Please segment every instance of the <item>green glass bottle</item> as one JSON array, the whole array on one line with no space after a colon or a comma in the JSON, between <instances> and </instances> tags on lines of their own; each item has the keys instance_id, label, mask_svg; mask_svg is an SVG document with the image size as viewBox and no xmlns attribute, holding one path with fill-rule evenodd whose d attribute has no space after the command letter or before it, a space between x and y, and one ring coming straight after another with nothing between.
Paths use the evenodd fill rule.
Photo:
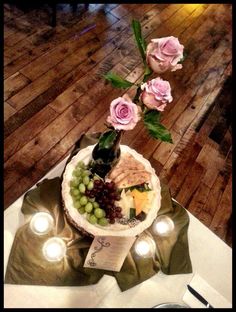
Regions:
<instances>
[{"instance_id":1,"label":"green glass bottle","mask_svg":"<svg viewBox=\"0 0 236 312\"><path fill-rule=\"evenodd\" d=\"M115 130L110 130L103 133L99 139L99 141L95 146L92 153L92 159L90 164L91 166L91 171L96 174L103 178L104 178L117 163L119 160L121 152L120 149L120 144L121 138L123 131L121 130L117 130L113 129Z\"/></svg>"}]
</instances>

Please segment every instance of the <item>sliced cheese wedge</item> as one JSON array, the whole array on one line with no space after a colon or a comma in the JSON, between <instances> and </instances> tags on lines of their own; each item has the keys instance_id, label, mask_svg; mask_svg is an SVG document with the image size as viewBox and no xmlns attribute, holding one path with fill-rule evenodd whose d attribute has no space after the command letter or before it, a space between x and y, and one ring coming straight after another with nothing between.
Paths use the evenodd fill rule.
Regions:
<instances>
[{"instance_id":1,"label":"sliced cheese wedge","mask_svg":"<svg viewBox=\"0 0 236 312\"><path fill-rule=\"evenodd\" d=\"M141 192L136 189L135 189L131 191L132 197L133 195L135 210L136 208L136 215L137 215L142 212L148 200L148 192Z\"/></svg>"}]
</instances>

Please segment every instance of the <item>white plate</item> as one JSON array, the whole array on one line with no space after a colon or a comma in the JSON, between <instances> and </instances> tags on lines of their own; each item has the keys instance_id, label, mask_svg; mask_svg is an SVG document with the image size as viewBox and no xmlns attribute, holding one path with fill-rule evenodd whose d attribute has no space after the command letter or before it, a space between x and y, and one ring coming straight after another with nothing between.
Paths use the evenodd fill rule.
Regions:
<instances>
[{"instance_id":1,"label":"white plate","mask_svg":"<svg viewBox=\"0 0 236 312\"><path fill-rule=\"evenodd\" d=\"M91 145L79 151L71 160L67 165L63 176L62 189L62 196L64 200L65 208L66 212L70 217L72 219L75 226L78 225L78 228L83 228L87 232L95 236L135 236L141 233L150 226L156 217L157 213L160 208L161 202L161 191L159 178L156 176L155 171L148 160L134 150L127 146L123 145L120 146L121 150L121 155L125 153L129 153L136 159L143 164L146 170L151 173L151 187L155 193L152 206L149 211L147 215L145 220L139 223L132 228L127 224L125 225L117 223L113 224L109 224L104 227L97 225L93 225L87 221L85 216L80 214L77 209L74 208L73 203L72 197L70 194L70 182L73 178L72 174L75 167L78 162L82 160L87 165L91 159L92 151L95 145Z\"/></svg>"}]
</instances>

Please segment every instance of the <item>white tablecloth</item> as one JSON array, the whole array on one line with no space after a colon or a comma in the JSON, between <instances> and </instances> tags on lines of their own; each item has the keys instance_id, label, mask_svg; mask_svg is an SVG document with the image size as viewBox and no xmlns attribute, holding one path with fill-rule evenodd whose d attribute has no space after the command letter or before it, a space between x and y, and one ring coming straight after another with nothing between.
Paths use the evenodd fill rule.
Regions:
<instances>
[{"instance_id":1,"label":"white tablecloth","mask_svg":"<svg viewBox=\"0 0 236 312\"><path fill-rule=\"evenodd\" d=\"M124 292L121 292L114 278L106 275L95 285L78 287L60 287L17 285L4 284L4 308L81 308L85 307L108 308L150 308L158 304L168 302L174 302L183 303L182 298L186 291L186 286L191 280L195 272L205 279L205 281L230 302L232 302L232 249L227 245L192 215L189 212L190 222L188 234L190 254L192 262L193 270L193 274L166 275L160 272L146 281ZM23 196L4 211L4 275L11 247L17 229L23 222L23 216L20 210L22 202ZM44 178L52 178L61 174L67 159L65 159L47 174Z\"/></svg>"}]
</instances>

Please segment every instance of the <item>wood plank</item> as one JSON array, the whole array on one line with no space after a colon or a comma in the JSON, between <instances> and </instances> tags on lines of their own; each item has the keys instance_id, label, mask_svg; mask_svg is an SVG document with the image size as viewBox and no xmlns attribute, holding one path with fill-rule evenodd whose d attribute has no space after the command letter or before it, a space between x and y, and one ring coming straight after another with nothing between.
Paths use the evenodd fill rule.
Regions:
<instances>
[{"instance_id":1,"label":"wood plank","mask_svg":"<svg viewBox=\"0 0 236 312\"><path fill-rule=\"evenodd\" d=\"M4 80L4 100L6 100L14 95L19 91L30 83L30 79L29 79L22 74L18 72L16 73L8 78L9 79Z\"/></svg>"},{"instance_id":2,"label":"wood plank","mask_svg":"<svg viewBox=\"0 0 236 312\"><path fill-rule=\"evenodd\" d=\"M111 14L120 19L123 17L125 17L128 13L129 15L130 9L131 11L130 7L125 6L121 5L118 5L117 7L112 10L111 9Z\"/></svg>"},{"instance_id":3,"label":"wood plank","mask_svg":"<svg viewBox=\"0 0 236 312\"><path fill-rule=\"evenodd\" d=\"M197 158L196 157L196 162L206 169L206 172L202 180L203 184L204 183L211 188L213 185L217 177L219 171L222 167L224 163L224 158L222 158L218 150L208 144L205 144L202 149Z\"/></svg>"},{"instance_id":4,"label":"wood plank","mask_svg":"<svg viewBox=\"0 0 236 312\"><path fill-rule=\"evenodd\" d=\"M18 42L24 39L36 31L37 30L33 27L32 26L30 22L29 22L25 19L23 20L20 15L20 17L16 18L12 18L8 20L5 20L6 25L13 26L14 24L14 28L17 30L13 34L7 37L4 41L4 45L11 47L15 45ZM32 11L24 15L27 16L30 18L31 14L32 15Z\"/></svg>"},{"instance_id":5,"label":"wood plank","mask_svg":"<svg viewBox=\"0 0 236 312\"><path fill-rule=\"evenodd\" d=\"M181 203L181 204L187 208L191 198L201 182L201 179L205 171L205 168L204 168L196 162L195 162L191 168L190 169L188 173L185 177L184 181L176 197L176 200Z\"/></svg>"},{"instance_id":6,"label":"wood plank","mask_svg":"<svg viewBox=\"0 0 236 312\"><path fill-rule=\"evenodd\" d=\"M4 161L6 161L19 150L28 142L32 139L38 134L49 124L59 115L53 109L48 106L47 106L41 110L31 118L29 119L20 127L14 132L10 135L4 140Z\"/></svg>"},{"instance_id":7,"label":"wood plank","mask_svg":"<svg viewBox=\"0 0 236 312\"><path fill-rule=\"evenodd\" d=\"M10 117L16 113L16 111L11 105L6 102L4 102L4 122L8 120Z\"/></svg>"},{"instance_id":8,"label":"wood plank","mask_svg":"<svg viewBox=\"0 0 236 312\"><path fill-rule=\"evenodd\" d=\"M19 93L15 96L10 99L11 104L17 106L18 109L24 107L21 105L26 105L47 88L51 81L55 82L55 73L57 73L57 77L59 78L58 72L62 75L64 74L63 69L62 71L61 67L64 67L64 63L68 63L70 64L70 68L74 68L72 67L77 65L72 62L77 62L79 58L72 54L70 58L69 56L65 61L60 63L55 67L46 73L46 75L41 76L30 85L22 90L23 91ZM84 47L85 51L87 51L89 47L89 43L86 47ZM83 49L81 49L80 52L80 57L81 57ZM34 89L37 84L39 87L38 89ZM94 45L99 45L101 44L96 42ZM30 90L33 89L31 93L30 94ZM93 48L93 52L94 50L96 48ZM132 44L134 45L133 41ZM91 45L92 46L93 42Z\"/></svg>"},{"instance_id":9,"label":"wood plank","mask_svg":"<svg viewBox=\"0 0 236 312\"><path fill-rule=\"evenodd\" d=\"M208 199L210 191L211 191L210 187L207 185L202 181L200 181L199 186L194 194L190 203L187 208L189 212L190 212L195 216L201 221L205 224L205 219L204 217L206 212L205 210L203 214L202 212L204 207ZM213 217L212 215L211 218Z\"/></svg>"},{"instance_id":10,"label":"wood plank","mask_svg":"<svg viewBox=\"0 0 236 312\"><path fill-rule=\"evenodd\" d=\"M73 54L71 55L63 61L43 75L41 76L23 89L14 96L9 99L9 103L18 110L22 108L28 104L32 101L38 96L49 88L53 84L54 84L62 77L70 71L76 66L77 66L87 59L87 53L91 52L100 47L100 43L96 42L90 42L80 50L80 54Z\"/></svg>"},{"instance_id":11,"label":"wood plank","mask_svg":"<svg viewBox=\"0 0 236 312\"><path fill-rule=\"evenodd\" d=\"M168 106L163 115L163 123L168 129L173 125L176 120L176 115L180 115L180 114L188 104L190 101L194 96L196 92L193 92L198 89L194 89L190 88L186 91L184 83L180 82L178 77L183 77L181 70L179 74L178 73L173 77L178 81L177 86L178 90L179 88L183 89L183 93L181 94L183 98L179 97L181 98L176 97L176 93L175 95L173 103L172 102L170 107L169 105L169 111ZM206 64L205 63L201 64L204 66L200 66L201 70L208 68L208 64L209 66L211 61L215 66L216 57L216 55L215 55L210 58ZM204 29L207 29L208 25L209 24L204 24L209 22L207 18L203 25ZM195 78L199 76L197 72L195 74ZM177 109L178 108L180 109L179 113ZM174 107L173 111L171 108ZM172 84L172 79L171 81L171 86ZM200 87L200 83L199 86L197 87ZM185 63L184 66L185 68ZM185 104L186 106L183 105Z\"/></svg>"},{"instance_id":12,"label":"wood plank","mask_svg":"<svg viewBox=\"0 0 236 312\"><path fill-rule=\"evenodd\" d=\"M216 97L216 94L219 94L219 90L222 88L220 84L218 87L214 89L210 96L211 97L215 97L216 99L214 102L214 105L210 106L209 110L206 113L204 117L202 117L195 128L198 133L197 137L196 139L199 144L203 146L214 127L216 122L221 114L223 108L222 101L220 101L221 93L217 98ZM230 75L231 77L231 72L232 68L230 64L225 70L223 76L224 76L227 81Z\"/></svg>"},{"instance_id":13,"label":"wood plank","mask_svg":"<svg viewBox=\"0 0 236 312\"><path fill-rule=\"evenodd\" d=\"M173 173L175 169L174 165L178 160L179 155L174 152L172 152L172 153L163 167L159 174L159 178L163 180L169 181L172 176L172 172Z\"/></svg>"},{"instance_id":14,"label":"wood plank","mask_svg":"<svg viewBox=\"0 0 236 312\"><path fill-rule=\"evenodd\" d=\"M45 53L34 61L19 71L33 81L43 74L56 65L61 61L71 54L80 52L81 48L85 45L89 44L91 42L100 41L93 31L89 31L81 36L77 36L73 41L71 37L65 41L57 45L56 47ZM94 22L99 30L99 33L102 32L115 23L117 19L108 13L105 15L100 15L96 16L96 18ZM106 17L106 22L104 22L104 17Z\"/></svg>"},{"instance_id":15,"label":"wood plank","mask_svg":"<svg viewBox=\"0 0 236 312\"><path fill-rule=\"evenodd\" d=\"M194 37L186 46L186 49L190 49L191 52L184 63L183 73L185 74L180 77L178 77L181 83L185 84L186 86L191 84L193 87L194 83L200 85L211 70L215 71L214 65L211 64L212 68L206 67L207 71L200 76L196 74L198 67L200 67L208 61L211 54L219 47L212 47L211 44L213 39L208 33L208 29L210 26L209 22L212 22L208 18L208 24L203 23L197 32L197 38ZM222 41L221 44L224 47L228 47L227 41ZM217 36L217 43L224 37ZM203 50L206 49L202 55L199 51ZM198 62L195 61L198 54ZM202 34L205 34L205 37L202 37ZM223 56L220 60L220 64L223 58ZM190 67L192 68L190 71ZM184 72L187 71L187 73Z\"/></svg>"},{"instance_id":16,"label":"wood plank","mask_svg":"<svg viewBox=\"0 0 236 312\"><path fill-rule=\"evenodd\" d=\"M191 103L191 106L188 106L178 119L176 121L173 128L177 133L184 133L196 116L198 112L205 104L209 99L210 92L215 88L217 84L219 84L224 77L223 72L224 74L225 65L223 65L219 68L218 72L210 72L208 76L207 77L207 86L204 84L199 88ZM213 99L212 98L210 103L212 103ZM227 60L228 63L231 60Z\"/></svg>"},{"instance_id":17,"label":"wood plank","mask_svg":"<svg viewBox=\"0 0 236 312\"><path fill-rule=\"evenodd\" d=\"M232 172L232 145L225 159L225 162L223 168L221 168L222 175L223 174L225 175L223 176L229 177Z\"/></svg>"},{"instance_id":18,"label":"wood plank","mask_svg":"<svg viewBox=\"0 0 236 312\"><path fill-rule=\"evenodd\" d=\"M169 186L171 190L173 196L175 197L181 188L186 176L188 173L191 167L195 162L195 160L200 152L201 148L196 142L192 143L190 141L184 150L181 157L179 157L172 167L172 173L171 177L169 181Z\"/></svg>"},{"instance_id":19,"label":"wood plank","mask_svg":"<svg viewBox=\"0 0 236 312\"><path fill-rule=\"evenodd\" d=\"M11 28L5 25L4 26L4 40L9 36L13 34L14 33L14 29Z\"/></svg>"},{"instance_id":20,"label":"wood plank","mask_svg":"<svg viewBox=\"0 0 236 312\"><path fill-rule=\"evenodd\" d=\"M49 105L58 111L63 111L67 107L81 95L81 88L84 92L84 86L88 84L87 80L83 79L77 82L76 82L74 86L71 86L71 88L65 91L65 93L59 96L54 102ZM103 58L109 51L109 49L112 49L113 53L118 52L114 48L114 42L107 44L92 55L91 59L97 62ZM105 58L104 62L99 65L95 66L93 70L94 76L98 70L98 74L103 74L112 69L111 65L114 60L109 57ZM125 49L122 49L122 52L131 49L131 47L135 47L133 40L133 38L129 36L127 38L127 31L129 27L122 31L123 36L117 35L116 38L116 45L119 41L124 42L125 39L129 38L129 41L125 43L130 45L128 46L126 45ZM118 58L116 54L116 62L120 61L127 66L128 62L127 57L122 59L122 55ZM106 32L106 36L110 37L109 36L109 31L113 32L112 28ZM90 78L91 80L91 72L87 75L87 79ZM132 59L133 66L137 63ZM136 47L134 52L132 49L132 56L136 51ZM128 34L131 34L130 30ZM109 67L108 69L107 64ZM113 35L113 33L110 34ZM146 22L148 21L143 21Z\"/></svg>"},{"instance_id":21,"label":"wood plank","mask_svg":"<svg viewBox=\"0 0 236 312\"><path fill-rule=\"evenodd\" d=\"M60 24L56 27L52 29L51 27L45 27L45 26L40 29L33 35L27 38L27 44L23 44L23 48L18 51L18 47L13 51L13 55L17 53L17 59L13 59L4 69L4 77L6 78L18 71L25 66L35 59L51 49L54 48L56 44L60 43L66 40L72 36L74 36L74 39L78 38L79 34L85 30L92 22L99 18L100 18L101 14L97 14L94 10L96 10L96 5L92 10L90 7L89 11L84 13L84 17L82 20L77 17L70 19L70 27L66 28ZM89 17L89 24L86 18Z\"/></svg>"},{"instance_id":22,"label":"wood plank","mask_svg":"<svg viewBox=\"0 0 236 312\"><path fill-rule=\"evenodd\" d=\"M175 148L178 144L181 138L181 136L174 131L171 131L172 141L173 139L173 144L168 144L165 142L161 142L161 143L155 151L153 155L154 160L155 159L164 166L169 157Z\"/></svg>"},{"instance_id":23,"label":"wood plank","mask_svg":"<svg viewBox=\"0 0 236 312\"><path fill-rule=\"evenodd\" d=\"M4 56L6 56L9 58L9 62L7 63L4 62L4 66L8 65L11 62L26 54L29 56L29 60L30 62L30 57L33 53L33 51L32 50L36 48L39 43L43 43L46 39L51 39L55 37L58 32L62 32L65 28L60 26L55 29L52 29L52 27L48 25L43 26L36 30L36 32L31 35L29 35L26 39L22 40L12 47L5 47L4 50Z\"/></svg>"},{"instance_id":24,"label":"wood plank","mask_svg":"<svg viewBox=\"0 0 236 312\"><path fill-rule=\"evenodd\" d=\"M227 185L222 196L217 208L216 212L210 225L210 229L212 230L220 236L224 238L225 238L227 231L227 223L231 216L232 212L232 175L231 175Z\"/></svg>"},{"instance_id":25,"label":"wood plank","mask_svg":"<svg viewBox=\"0 0 236 312\"><path fill-rule=\"evenodd\" d=\"M34 170L34 166L36 161L46 154L49 149L53 146L71 129L77 124L76 114L75 110L71 107L68 109L41 131L39 135L30 141L25 145L17 152L10 158L5 162L4 169L4 184L6 190L19 179L22 175L27 174L28 170Z\"/></svg>"},{"instance_id":26,"label":"wood plank","mask_svg":"<svg viewBox=\"0 0 236 312\"><path fill-rule=\"evenodd\" d=\"M197 7L193 9L191 5L185 5L184 7L189 13L189 14L180 25L176 28L172 30L172 35L176 37L180 38L181 41L186 38L188 32L191 31L193 35L194 32L191 30L197 23L201 26L201 22L206 15L206 14L210 9L211 11L211 7L206 5L200 5ZM185 32L185 35L183 39L182 37L182 33ZM195 30L197 29L195 26Z\"/></svg>"},{"instance_id":27,"label":"wood plank","mask_svg":"<svg viewBox=\"0 0 236 312\"><path fill-rule=\"evenodd\" d=\"M10 118L4 125L4 135L5 139L8 136L30 118L37 113L53 100L69 86L80 77L83 75L82 69L78 66L71 72L67 74L63 77L55 84L39 96L28 105L19 111L15 114L14 118Z\"/></svg>"},{"instance_id":28,"label":"wood plank","mask_svg":"<svg viewBox=\"0 0 236 312\"><path fill-rule=\"evenodd\" d=\"M209 227L211 223L216 210L228 181L228 180L220 171L207 197L207 199L201 210L200 209L196 215L205 225Z\"/></svg>"},{"instance_id":29,"label":"wood plank","mask_svg":"<svg viewBox=\"0 0 236 312\"><path fill-rule=\"evenodd\" d=\"M57 84L55 84L45 92L39 96L39 97L32 101L30 106L23 109L19 112L14 120L10 120L5 126L5 136L9 135L18 126L25 122L27 118L31 117L33 113L36 113L42 108L49 102L53 100L56 96L62 92L68 84L68 83L72 83L83 74L83 67L87 71L96 65L95 61L88 58L86 62L81 67L79 66L69 73L62 78L60 80ZM104 46L104 51L103 55L98 57L98 60L106 56L105 51L107 45ZM113 47L114 50L114 44ZM96 51L95 54L96 56Z\"/></svg>"}]
</instances>

